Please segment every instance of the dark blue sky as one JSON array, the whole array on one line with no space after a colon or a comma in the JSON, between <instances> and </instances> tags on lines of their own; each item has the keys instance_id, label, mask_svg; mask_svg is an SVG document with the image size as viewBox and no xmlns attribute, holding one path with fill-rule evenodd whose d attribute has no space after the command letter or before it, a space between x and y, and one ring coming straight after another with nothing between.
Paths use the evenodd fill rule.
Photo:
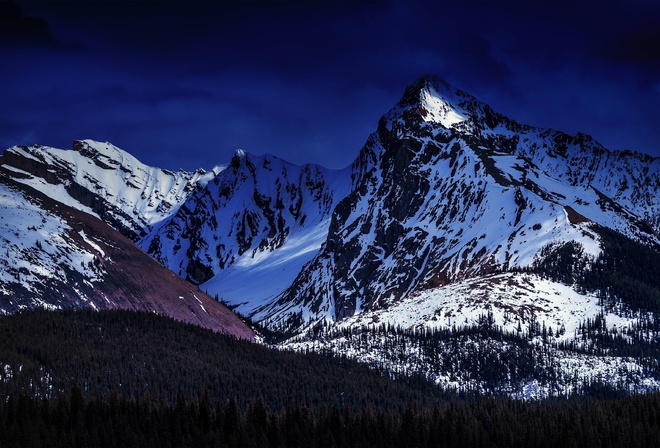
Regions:
<instances>
[{"instance_id":1,"label":"dark blue sky","mask_svg":"<svg viewBox=\"0 0 660 448\"><path fill-rule=\"evenodd\" d=\"M88 138L110 141L149 164L171 169L192 169L226 163L238 147L255 154L271 153L296 163L312 162L337 169L351 163L381 115L396 103L407 85L423 74L433 74L470 93L518 122L590 134L610 149L633 149L660 157L660 1L497 2L493 1L429 2L420 1L294 2L16 1L0 2L0 147L36 143L69 149L73 139Z\"/></svg>"}]
</instances>

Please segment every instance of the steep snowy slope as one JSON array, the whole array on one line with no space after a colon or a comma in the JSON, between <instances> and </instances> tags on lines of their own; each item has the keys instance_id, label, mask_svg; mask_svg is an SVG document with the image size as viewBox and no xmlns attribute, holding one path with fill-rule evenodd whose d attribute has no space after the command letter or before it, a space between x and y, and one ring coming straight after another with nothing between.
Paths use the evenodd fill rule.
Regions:
<instances>
[{"instance_id":1,"label":"steep snowy slope","mask_svg":"<svg viewBox=\"0 0 660 448\"><path fill-rule=\"evenodd\" d=\"M4 313L31 306L144 307L212 327L226 309L169 271L173 271L285 339L282 346L302 350L330 350L379 364L394 372L416 371L444 385L471 384L481 392L493 387L515 396L563 393L612 375L609 386L631 390L660 388L660 362L655 354L660 340L660 273L652 268L660 263L660 159L637 153L607 150L588 136L522 125L493 111L488 105L434 77L424 77L407 88L401 100L383 117L350 168L332 171L315 165L295 166L271 155L253 156L238 150L228 165L216 167L212 172L176 173L146 166L110 144L82 140L70 152L40 146L8 148L0 159L2 246L6 257L0 264ZM160 262L148 257L94 217L96 216L127 236ZM507 367L494 373L491 365Z\"/></svg>"},{"instance_id":2,"label":"steep snowy slope","mask_svg":"<svg viewBox=\"0 0 660 448\"><path fill-rule=\"evenodd\" d=\"M112 145L87 140L75 142L73 150L66 151L37 146L9 148L0 159L0 170L12 179L35 188L58 201L99 217L134 240L165 266L271 328L299 331L317 320L338 321L362 312L387 309L409 296L497 272L528 267L539 258L542 249L577 241L589 259L600 255L602 243L591 223L598 223L657 248L660 222L660 161L641 154L610 151L583 134L572 137L561 132L522 125L494 112L489 106L436 78L424 77L407 88L401 101L383 117L352 166L338 172L311 165L296 167L270 155L256 157L239 150L228 165L210 172L178 173L148 167Z\"/></svg>"},{"instance_id":3,"label":"steep snowy slope","mask_svg":"<svg viewBox=\"0 0 660 448\"><path fill-rule=\"evenodd\" d=\"M639 154L610 152L585 136L570 137L559 132L520 125L492 111L487 105L435 78L422 78L407 89L400 103L382 118L352 167L353 181L350 193L340 201L333 212L328 237L322 249L276 301L258 310L254 316L275 328L300 329L318 319L338 321L367 310L385 309L414 293L498 271L530 266L543 248L574 241L583 246L586 257L596 257L601 251L598 234L590 228L593 221L658 248L660 160Z\"/></svg>"},{"instance_id":4,"label":"steep snowy slope","mask_svg":"<svg viewBox=\"0 0 660 448\"><path fill-rule=\"evenodd\" d=\"M143 252L129 240L95 217L57 202L31 188L0 175L0 292L0 312L5 314L36 307L59 308L129 309L154 312L244 338L253 338L253 332L224 306L162 266Z\"/></svg>"},{"instance_id":5,"label":"steep snowy slope","mask_svg":"<svg viewBox=\"0 0 660 448\"><path fill-rule=\"evenodd\" d=\"M209 173L199 170L193 173L168 171L144 165L128 153L108 143L84 140L74 142L72 150L64 150L36 145L28 147L18 146L7 149L0 158L0 169L6 175L34 188L56 200L99 217L133 240L144 234L154 224L176 212L178 208L197 187L205 183L223 168L219 166Z\"/></svg>"},{"instance_id":6,"label":"steep snowy slope","mask_svg":"<svg viewBox=\"0 0 660 448\"><path fill-rule=\"evenodd\" d=\"M332 171L313 165L296 166L270 155L257 157L238 150L227 167L201 189L192 194L171 219L165 221L141 241L142 246L167 267L201 285L204 290L233 305L242 305L238 310L247 313L287 288L305 263L313 257L327 236L330 214L339 198L345 196L350 180L348 170Z\"/></svg>"}]
</instances>

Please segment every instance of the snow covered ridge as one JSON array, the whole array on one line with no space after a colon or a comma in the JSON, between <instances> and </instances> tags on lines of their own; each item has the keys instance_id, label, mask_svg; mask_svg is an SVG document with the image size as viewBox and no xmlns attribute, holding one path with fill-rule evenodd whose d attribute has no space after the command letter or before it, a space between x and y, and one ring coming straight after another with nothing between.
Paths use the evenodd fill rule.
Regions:
<instances>
[{"instance_id":1,"label":"snow covered ridge","mask_svg":"<svg viewBox=\"0 0 660 448\"><path fill-rule=\"evenodd\" d=\"M602 244L591 223L597 223L657 249L658 245L660 206L660 160L638 154L609 151L584 135L572 137L557 131L523 126L495 112L486 105L434 78L423 78L407 89L402 100L382 118L353 165L353 187L333 212L329 238L314 259L306 265L291 286L268 307L257 310L256 317L272 326L303 329L307 323L319 320L338 321L366 311L385 309L413 294L498 271L524 268L534 263L543 248L577 241L584 249L587 257L598 257Z\"/></svg>"},{"instance_id":2,"label":"snow covered ridge","mask_svg":"<svg viewBox=\"0 0 660 448\"><path fill-rule=\"evenodd\" d=\"M136 239L155 223L176 212L178 208L197 187L202 186L225 167L220 166L208 173L200 169L191 174L183 171L174 172L144 165L131 155L109 143L85 140L75 141L71 151L36 145L28 147L18 146L7 149L2 157L2 168L15 179L40 191L53 199L102 218L131 238Z\"/></svg>"},{"instance_id":3,"label":"snow covered ridge","mask_svg":"<svg viewBox=\"0 0 660 448\"><path fill-rule=\"evenodd\" d=\"M153 312L243 338L252 338L255 334L224 306L171 272L144 253L132 242L95 217L52 200L35 190L0 176L0 249L3 255L0 259L0 313L5 314L32 308L60 309L64 308L123 309Z\"/></svg>"},{"instance_id":4,"label":"snow covered ridge","mask_svg":"<svg viewBox=\"0 0 660 448\"><path fill-rule=\"evenodd\" d=\"M424 77L407 87L401 100L383 116L350 167L333 171L314 165L297 166L271 155L255 156L239 149L231 160L209 172L174 172L146 166L113 145L89 140L75 142L72 151L37 146L8 148L0 159L0 176L39 191L52 199L104 220L165 266L272 331L288 334L290 346L330 347L336 331L347 331L383 323L413 331L438 331L477 324L487 315L506 333L545 324L555 344L571 344L581 337L578 331L586 320L607 319L608 331L626 335L630 343L656 341L655 313L635 309L641 303L652 308L653 300L626 299L619 286L632 280L619 271L610 274L621 283L601 290L594 282L603 269L625 265L630 257L619 247L639 243L651 253L646 260L656 260L660 245L660 159L628 151L611 151L584 134L571 136L555 130L526 126L495 112L490 106L434 77ZM106 250L95 235L87 231L76 234L90 254ZM649 335L639 339L635 319L648 321ZM652 279L639 288L659 294L660 282ZM203 313L208 307L192 299L192 308ZM323 330L325 341L305 338ZM603 227L629 239L606 236ZM93 288L97 283L91 276L86 279ZM60 235L61 229L52 223L53 232ZM26 244L36 239L23 234Z\"/></svg>"},{"instance_id":5,"label":"snow covered ridge","mask_svg":"<svg viewBox=\"0 0 660 448\"><path fill-rule=\"evenodd\" d=\"M225 170L203 187L194 192L173 216L164 221L140 241L140 245L174 272L190 279L220 299L239 307L238 311L249 314L289 286L304 264L313 257L327 237L331 214L338 199L344 196L350 185L350 169L330 170L314 165L296 166L271 155L255 156L238 150Z\"/></svg>"}]
</instances>

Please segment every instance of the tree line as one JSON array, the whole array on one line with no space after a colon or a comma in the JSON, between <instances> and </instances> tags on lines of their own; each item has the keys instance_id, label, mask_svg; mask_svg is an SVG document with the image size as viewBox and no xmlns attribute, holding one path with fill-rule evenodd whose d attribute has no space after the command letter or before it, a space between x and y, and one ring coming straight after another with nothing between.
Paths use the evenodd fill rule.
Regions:
<instances>
[{"instance_id":1,"label":"tree line","mask_svg":"<svg viewBox=\"0 0 660 448\"><path fill-rule=\"evenodd\" d=\"M275 350L151 313L120 311L65 310L61 311L34 310L0 318L0 398L20 392L38 397L51 398L77 384L86 398L98 396L105 397L112 393L132 397L149 394L171 403L175 402L180 391L186 396L196 396L200 390L207 390L213 400L226 400L234 396L241 405L262 396L273 410L291 405L310 406L321 404L362 407L368 405L380 408L399 407L414 403L428 405L449 395L423 377L412 375L393 381L385 370L369 367L356 361L330 354L300 354Z\"/></svg>"},{"instance_id":2,"label":"tree line","mask_svg":"<svg viewBox=\"0 0 660 448\"><path fill-rule=\"evenodd\" d=\"M175 402L171 403L148 396L132 397L117 394L85 400L81 388L76 386L54 398L38 398L24 394L12 395L6 400L0 400L0 446L7 447L155 447L282 448L289 447L322 448L469 447L619 447L624 446L655 447L660 439L660 394L656 393L605 400L560 400L548 402L525 402L499 398L453 400L430 406L407 406L402 410L391 410L329 406L290 406L273 411L259 398L242 409L235 398L213 404L207 393L191 400L180 391Z\"/></svg>"},{"instance_id":3,"label":"tree line","mask_svg":"<svg viewBox=\"0 0 660 448\"><path fill-rule=\"evenodd\" d=\"M536 273L556 281L575 286L579 289L598 292L603 306L607 309L615 309L621 313L634 313L638 310L660 315L660 270L656 267L660 266L660 248L647 246L633 240L613 230L595 224L592 228L598 233L602 242L602 251L593 261L585 257L583 247L577 242L568 242L558 247L549 246L543 249L538 260L526 271ZM656 331L660 331L660 321L655 327Z\"/></svg>"}]
</instances>

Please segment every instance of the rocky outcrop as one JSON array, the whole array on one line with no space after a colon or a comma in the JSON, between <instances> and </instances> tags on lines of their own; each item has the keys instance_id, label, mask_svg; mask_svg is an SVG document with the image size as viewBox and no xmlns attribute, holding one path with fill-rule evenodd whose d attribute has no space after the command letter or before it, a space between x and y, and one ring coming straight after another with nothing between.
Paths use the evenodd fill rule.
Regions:
<instances>
[{"instance_id":1,"label":"rocky outcrop","mask_svg":"<svg viewBox=\"0 0 660 448\"><path fill-rule=\"evenodd\" d=\"M141 245L166 266L197 284L204 283L223 270L230 268L240 260L246 263L278 250L292 238L299 236L329 218L335 201L347 188L342 176L335 172L314 165L296 166L270 155L253 156L239 149L233 157L228 167L220 173L203 188L191 195L174 216L162 224L141 241Z\"/></svg>"},{"instance_id":2,"label":"rocky outcrop","mask_svg":"<svg viewBox=\"0 0 660 448\"><path fill-rule=\"evenodd\" d=\"M311 323L316 319L341 320L361 311L383 309L419 291L502 270L529 266L543 246L576 240L591 248L595 257L599 243L597 235L588 228L587 221L596 221L653 246L659 244L657 223L660 204L657 194L660 177L660 161L636 154L622 154L609 151L581 133L572 138L563 133L522 125L497 113L468 94L432 77L424 77L407 88L401 101L382 118L352 166L352 190L334 208L327 240L315 259L306 266L292 284L270 307L261 308L259 317L278 326L306 325L296 317L303 313Z\"/></svg>"}]
</instances>

